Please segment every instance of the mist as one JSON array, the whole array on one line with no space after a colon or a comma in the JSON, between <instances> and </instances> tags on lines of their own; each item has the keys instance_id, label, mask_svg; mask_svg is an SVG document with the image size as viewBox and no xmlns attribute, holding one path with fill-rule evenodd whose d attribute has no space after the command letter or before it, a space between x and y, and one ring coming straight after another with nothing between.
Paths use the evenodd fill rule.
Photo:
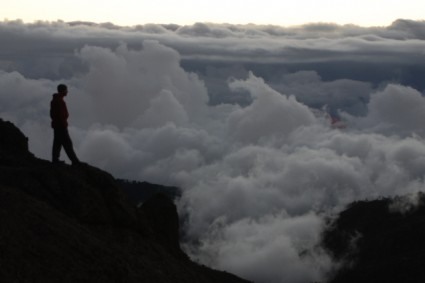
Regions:
<instances>
[{"instance_id":1,"label":"mist","mask_svg":"<svg viewBox=\"0 0 425 283\"><path fill-rule=\"evenodd\" d=\"M423 75L425 56L424 22L398 20L388 27L364 28L350 25L312 24L297 27L216 25L199 23L192 26L154 25L120 27L109 24L46 22L27 24L17 21L0 23L0 37L4 43L0 56L0 117L12 121L29 137L30 149L39 158L49 159L53 137L48 114L51 97L59 83L67 83L70 132L79 159L110 172L116 177L181 187L183 192L178 204L180 216L185 219L183 247L190 256L204 264L233 273L256 282L310 282L323 280L329 271L337 266L317 244L327 216L333 215L354 200L414 194L424 189L425 146L423 125L425 107ZM343 126L332 125L337 119Z\"/></svg>"}]
</instances>

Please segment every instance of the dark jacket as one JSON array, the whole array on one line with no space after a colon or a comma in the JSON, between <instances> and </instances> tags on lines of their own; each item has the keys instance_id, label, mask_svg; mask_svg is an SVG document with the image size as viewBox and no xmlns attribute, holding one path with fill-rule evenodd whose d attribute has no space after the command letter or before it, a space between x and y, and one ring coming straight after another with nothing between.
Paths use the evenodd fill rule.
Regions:
<instances>
[{"instance_id":1,"label":"dark jacket","mask_svg":"<svg viewBox=\"0 0 425 283\"><path fill-rule=\"evenodd\" d=\"M64 96L57 93L55 93L51 102L50 112L50 116L52 120L51 124L52 128L67 128L68 125L67 120L69 115L68 112L66 104L63 98Z\"/></svg>"}]
</instances>

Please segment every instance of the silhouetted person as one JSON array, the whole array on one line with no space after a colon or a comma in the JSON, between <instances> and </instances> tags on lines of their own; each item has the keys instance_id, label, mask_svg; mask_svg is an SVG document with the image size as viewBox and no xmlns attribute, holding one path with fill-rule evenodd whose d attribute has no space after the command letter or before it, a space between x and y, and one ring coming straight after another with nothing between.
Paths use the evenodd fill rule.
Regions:
<instances>
[{"instance_id":1,"label":"silhouetted person","mask_svg":"<svg viewBox=\"0 0 425 283\"><path fill-rule=\"evenodd\" d=\"M67 86L63 84L59 84L57 88L58 93L53 94L53 98L51 102L50 112L50 116L52 120L51 125L54 131L54 138L52 152L52 163L65 163L59 160L61 148L63 147L67 155L74 165L80 164L80 162L76 155L74 151L73 146L68 130L68 124L67 120L69 115L66 104L63 98L68 94Z\"/></svg>"}]
</instances>

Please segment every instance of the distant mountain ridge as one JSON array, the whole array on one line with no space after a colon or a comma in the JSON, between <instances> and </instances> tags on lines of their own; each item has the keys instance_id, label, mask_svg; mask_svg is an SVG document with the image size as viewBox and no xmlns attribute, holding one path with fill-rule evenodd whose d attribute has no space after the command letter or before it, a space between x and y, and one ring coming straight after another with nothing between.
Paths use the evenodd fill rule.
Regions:
<instances>
[{"instance_id":1,"label":"distant mountain ridge","mask_svg":"<svg viewBox=\"0 0 425 283\"><path fill-rule=\"evenodd\" d=\"M28 149L28 140L13 124L0 119L0 282L103 282L192 282L243 283L247 281L225 272L216 271L192 262L180 248L178 236L178 217L175 205L168 197L161 195L151 195L139 209L129 199L118 183L110 174L89 165L76 166L64 165L54 165L47 161L36 158Z\"/></svg>"}]
</instances>

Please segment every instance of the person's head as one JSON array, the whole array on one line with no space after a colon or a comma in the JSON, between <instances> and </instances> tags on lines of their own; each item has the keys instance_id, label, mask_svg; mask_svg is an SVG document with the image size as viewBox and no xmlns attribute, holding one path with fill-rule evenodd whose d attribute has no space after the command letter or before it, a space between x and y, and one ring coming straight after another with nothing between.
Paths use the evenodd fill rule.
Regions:
<instances>
[{"instance_id":1,"label":"person's head","mask_svg":"<svg viewBox=\"0 0 425 283\"><path fill-rule=\"evenodd\" d=\"M59 84L57 87L57 89L58 93L64 95L64 96L67 95L68 89L67 91L67 86L64 84Z\"/></svg>"}]
</instances>

